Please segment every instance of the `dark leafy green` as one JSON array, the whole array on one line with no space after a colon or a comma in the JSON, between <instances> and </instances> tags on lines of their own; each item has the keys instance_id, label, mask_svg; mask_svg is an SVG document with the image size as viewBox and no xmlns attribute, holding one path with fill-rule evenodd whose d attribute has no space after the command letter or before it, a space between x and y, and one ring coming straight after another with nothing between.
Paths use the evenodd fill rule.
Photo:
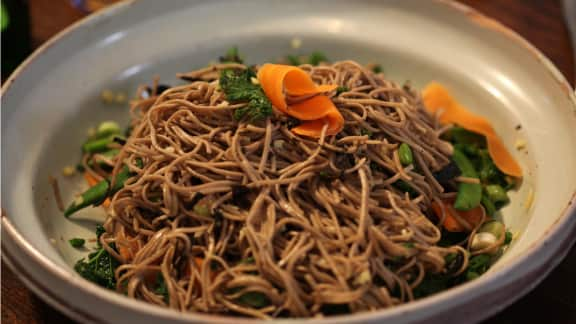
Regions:
<instances>
[{"instance_id":1,"label":"dark leafy green","mask_svg":"<svg viewBox=\"0 0 576 324\"><path fill-rule=\"evenodd\" d=\"M326 55L322 52L318 51L315 51L311 53L308 58L308 63L315 66L320 64L322 62L327 62L329 61Z\"/></svg>"},{"instance_id":2,"label":"dark leafy green","mask_svg":"<svg viewBox=\"0 0 576 324\"><path fill-rule=\"evenodd\" d=\"M256 308L262 308L267 306L270 305L270 302L266 296L266 295L260 292L251 291L245 293L238 298L238 302L239 302L247 306L253 307Z\"/></svg>"},{"instance_id":3,"label":"dark leafy green","mask_svg":"<svg viewBox=\"0 0 576 324\"><path fill-rule=\"evenodd\" d=\"M69 243L72 247L77 248L82 248L85 244L85 240L81 238L73 238L69 240Z\"/></svg>"},{"instance_id":4,"label":"dark leafy green","mask_svg":"<svg viewBox=\"0 0 576 324\"><path fill-rule=\"evenodd\" d=\"M101 248L99 250L90 254L87 260L83 259L79 260L75 265L74 268L76 272L86 279L96 284L106 288L114 290L116 287L116 281L114 275L114 271L119 264L107 251Z\"/></svg>"},{"instance_id":5,"label":"dark leafy green","mask_svg":"<svg viewBox=\"0 0 576 324\"><path fill-rule=\"evenodd\" d=\"M232 103L248 102L247 106L235 110L234 114L234 118L238 120L245 119L252 121L262 120L268 117L272 114L272 105L260 86L252 82L252 78L257 77L251 69L245 70L225 70L221 72L219 84L226 95L228 101Z\"/></svg>"},{"instance_id":6,"label":"dark leafy green","mask_svg":"<svg viewBox=\"0 0 576 324\"><path fill-rule=\"evenodd\" d=\"M219 56L219 61L222 63L236 63L243 64L243 60L240 54L237 46L232 46L234 47L229 48L224 56Z\"/></svg>"},{"instance_id":7,"label":"dark leafy green","mask_svg":"<svg viewBox=\"0 0 576 324\"><path fill-rule=\"evenodd\" d=\"M340 95L341 93L349 91L349 88L345 86L339 86L336 90L336 96Z\"/></svg>"},{"instance_id":8,"label":"dark leafy green","mask_svg":"<svg viewBox=\"0 0 576 324\"><path fill-rule=\"evenodd\" d=\"M164 302L169 305L169 295L167 286L163 276L162 273L158 273L157 278L157 285L154 291L157 294L163 296Z\"/></svg>"},{"instance_id":9,"label":"dark leafy green","mask_svg":"<svg viewBox=\"0 0 576 324\"><path fill-rule=\"evenodd\" d=\"M289 65L297 66L302 64L300 58L298 56L294 55L287 55L286 57L286 61L287 61Z\"/></svg>"}]
</instances>

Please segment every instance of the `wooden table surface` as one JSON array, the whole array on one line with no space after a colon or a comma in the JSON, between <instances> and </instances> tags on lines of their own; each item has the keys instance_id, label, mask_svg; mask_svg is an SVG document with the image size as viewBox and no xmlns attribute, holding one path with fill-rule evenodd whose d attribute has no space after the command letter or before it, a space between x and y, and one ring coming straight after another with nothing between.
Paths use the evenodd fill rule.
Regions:
<instances>
[{"instance_id":1,"label":"wooden table surface","mask_svg":"<svg viewBox=\"0 0 576 324\"><path fill-rule=\"evenodd\" d=\"M567 30L562 19L562 10L559 0L463 0L463 2L500 21L522 35L551 59L570 82L574 85L574 60ZM484 324L517 323L576 323L576 245L569 252L566 258L536 289L497 315L487 320ZM49 306L31 293L7 267L3 265L1 276L1 304L2 322L7 323L75 323ZM68 5L70 0L28 0L31 18L31 27L33 46L39 46L57 32L85 15Z\"/></svg>"}]
</instances>

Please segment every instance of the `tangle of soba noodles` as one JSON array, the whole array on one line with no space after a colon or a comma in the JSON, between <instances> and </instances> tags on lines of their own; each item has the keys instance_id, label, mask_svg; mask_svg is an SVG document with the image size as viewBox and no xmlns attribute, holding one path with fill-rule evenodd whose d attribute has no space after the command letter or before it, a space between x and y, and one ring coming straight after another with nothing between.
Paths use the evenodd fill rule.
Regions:
<instances>
[{"instance_id":1,"label":"tangle of soba noodles","mask_svg":"<svg viewBox=\"0 0 576 324\"><path fill-rule=\"evenodd\" d=\"M152 98L138 100L132 103L133 131L117 157L109 162L115 175L126 164L135 175L112 197L100 242L121 265L116 269L117 289L133 298L183 311L244 315L258 318L319 316L328 313L327 307L346 304L349 312L381 309L414 300L413 291L428 273L447 273L446 254L457 254L461 259L456 274L467 267L468 253L461 246L440 247L441 229L426 216L432 202L449 196L431 174L449 163L453 146L439 138L443 130L424 109L419 94L406 86L400 86L350 60L321 66L301 65L317 84L336 84L347 89L344 93L329 95L345 119L345 128L336 136L322 136L318 139L295 136L290 130L295 120L276 111L269 119L254 123L234 120L233 112L246 104L229 104L218 84L218 72L224 69L247 69L242 64L222 64L185 74L198 80L171 88ZM397 148L400 143L407 143L413 149L414 163L408 166L401 165ZM158 275L164 280L169 298L164 298L154 291ZM263 303L257 306L242 301L243 296L258 296ZM415 191L411 195L396 188L400 180ZM96 176L103 176L102 170L92 170Z\"/></svg>"}]
</instances>

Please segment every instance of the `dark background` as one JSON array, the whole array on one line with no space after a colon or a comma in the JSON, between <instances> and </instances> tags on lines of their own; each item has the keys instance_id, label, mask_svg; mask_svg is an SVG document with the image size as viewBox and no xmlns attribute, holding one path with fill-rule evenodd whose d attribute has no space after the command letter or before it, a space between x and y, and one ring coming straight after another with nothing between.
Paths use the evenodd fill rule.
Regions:
<instances>
[{"instance_id":1,"label":"dark background","mask_svg":"<svg viewBox=\"0 0 576 324\"><path fill-rule=\"evenodd\" d=\"M567 30L564 24L560 0L461 0L463 2L500 21L520 34L542 51L559 69L574 86L574 60ZM485 324L524 323L556 323L561 324L576 323L576 247L573 247L564 261L532 292L498 314L485 322ZM19 4L20 16L22 20L29 19L29 33L25 31L17 38L24 42L20 49L9 51L14 45L13 40L2 33L2 71L3 77L10 66L7 59L13 56L24 58L25 54L12 52L17 51L25 51L38 47L56 33L87 14L70 5L70 0L29 0ZM75 323L32 294L2 262L1 285L1 318L4 323ZM12 1L1 0L8 3ZM21 28L26 29L26 24Z\"/></svg>"}]
</instances>

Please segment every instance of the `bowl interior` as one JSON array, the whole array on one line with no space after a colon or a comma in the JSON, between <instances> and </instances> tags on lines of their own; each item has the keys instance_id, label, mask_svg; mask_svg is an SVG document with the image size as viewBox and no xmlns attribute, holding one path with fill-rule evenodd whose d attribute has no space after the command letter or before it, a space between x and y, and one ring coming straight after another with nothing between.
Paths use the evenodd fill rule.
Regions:
<instances>
[{"instance_id":1,"label":"bowl interior","mask_svg":"<svg viewBox=\"0 0 576 324\"><path fill-rule=\"evenodd\" d=\"M75 32L44 50L12 83L2 99L2 201L9 218L34 247L54 262L73 272L70 266L87 252L73 248L66 242L73 237L93 238L95 224L102 221L104 214L100 209L84 210L68 220L58 211L47 179L50 174L58 177L65 203L86 186L80 176L62 177L62 167L76 164L80 157L80 147L86 136L87 129L104 120L128 121L127 105L105 105L100 98L101 90L108 89L132 96L138 84L149 82L157 74L167 84L177 84L175 74L203 66L223 54L228 47L237 44L249 64L273 61L286 54L305 54L315 50L322 50L333 60L351 59L366 63L381 63L387 77L401 83L409 80L419 89L432 79L447 85L464 105L488 118L525 170L525 178L519 190L511 194L512 203L503 209L501 216L508 227L518 234L514 243L492 270L490 275L543 239L551 226L559 220L576 186L576 117L570 95L544 65L537 55L506 33L496 31L485 21L476 21L473 15L458 14L453 7L432 2L408 1L338 1L262 1L243 2L174 1L169 3L146 1L126 5L130 10L117 7L114 19L107 17L90 20ZM295 37L302 39L302 48L292 49L289 42ZM527 142L526 148L520 151L514 148L518 140ZM236 15L222 15L232 11Z\"/></svg>"}]
</instances>

